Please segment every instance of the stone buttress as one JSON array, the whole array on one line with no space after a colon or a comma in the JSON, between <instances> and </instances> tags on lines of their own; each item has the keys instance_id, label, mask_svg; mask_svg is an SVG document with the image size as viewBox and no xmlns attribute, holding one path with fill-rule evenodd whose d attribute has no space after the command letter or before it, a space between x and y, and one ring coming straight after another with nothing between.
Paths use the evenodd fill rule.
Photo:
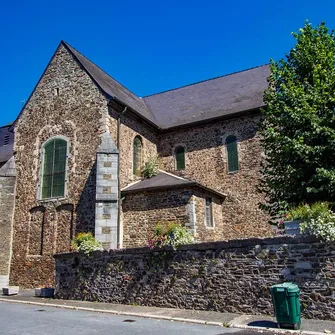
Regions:
<instances>
[{"instance_id":1,"label":"stone buttress","mask_svg":"<svg viewBox=\"0 0 335 335\"><path fill-rule=\"evenodd\" d=\"M118 166L119 152L109 132L107 132L102 136L102 140L97 152L96 185L95 236L102 244L104 249L117 249L117 238L118 202L118 197L119 193L118 186Z\"/></svg>"}]
</instances>

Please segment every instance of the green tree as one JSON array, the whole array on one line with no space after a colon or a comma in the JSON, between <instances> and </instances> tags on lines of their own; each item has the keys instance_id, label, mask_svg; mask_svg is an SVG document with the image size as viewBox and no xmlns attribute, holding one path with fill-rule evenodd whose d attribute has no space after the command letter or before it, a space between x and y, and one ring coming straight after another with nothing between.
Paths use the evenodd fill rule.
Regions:
<instances>
[{"instance_id":1,"label":"green tree","mask_svg":"<svg viewBox=\"0 0 335 335\"><path fill-rule=\"evenodd\" d=\"M293 33L296 43L284 60L277 62L271 61L271 73L269 79L269 86L264 95L266 106L263 111L264 119L261 125L261 131L265 156L262 166L262 176L260 186L260 190L266 194L266 203L262 205L270 214L275 215L281 210L304 202L311 203L318 201L328 201L334 203L335 199L335 119L334 115L335 107L335 40L334 31L330 32L324 23L314 27L307 21L305 25L298 33Z\"/></svg>"}]
</instances>

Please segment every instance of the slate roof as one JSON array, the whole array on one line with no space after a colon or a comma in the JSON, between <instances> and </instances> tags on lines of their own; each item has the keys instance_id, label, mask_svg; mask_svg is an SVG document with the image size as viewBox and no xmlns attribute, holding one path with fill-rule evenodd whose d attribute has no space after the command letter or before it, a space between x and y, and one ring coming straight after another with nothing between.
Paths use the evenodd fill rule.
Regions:
<instances>
[{"instance_id":1,"label":"slate roof","mask_svg":"<svg viewBox=\"0 0 335 335\"><path fill-rule=\"evenodd\" d=\"M209 120L232 115L242 112L255 110L264 106L263 98L264 90L268 87L267 78L270 73L269 65L265 65L185 86L145 97L141 99L119 83L96 65L64 41L60 42L69 50L96 83L109 97L115 98L127 105L143 117L160 128L165 129Z\"/></svg>"},{"instance_id":2,"label":"slate roof","mask_svg":"<svg viewBox=\"0 0 335 335\"><path fill-rule=\"evenodd\" d=\"M155 116L158 123L161 128L167 128L184 125L190 123L199 122L224 116L232 115L241 112L256 109L264 106L263 97L264 92L268 85L267 78L270 74L270 70L268 65L262 66L220 77L204 81L143 98L146 104Z\"/></svg>"},{"instance_id":3,"label":"slate roof","mask_svg":"<svg viewBox=\"0 0 335 335\"><path fill-rule=\"evenodd\" d=\"M0 163L3 163L8 161L13 155L14 135L14 133L9 131L11 124L8 125L0 127Z\"/></svg>"},{"instance_id":4,"label":"slate roof","mask_svg":"<svg viewBox=\"0 0 335 335\"><path fill-rule=\"evenodd\" d=\"M96 83L107 95L111 97L116 98L124 103L136 111L151 122L154 122L154 117L145 104L144 101L137 96L110 76L96 65L68 44L63 41L61 43L68 49L87 72Z\"/></svg>"},{"instance_id":5,"label":"slate roof","mask_svg":"<svg viewBox=\"0 0 335 335\"><path fill-rule=\"evenodd\" d=\"M122 194L139 192L156 190L173 188L188 187L198 187L209 192L214 194L223 199L227 196L226 195L205 186L199 183L182 178L171 174L164 171L160 171L158 175L151 178L142 180L134 184L130 185L126 187L121 190Z\"/></svg>"}]
</instances>

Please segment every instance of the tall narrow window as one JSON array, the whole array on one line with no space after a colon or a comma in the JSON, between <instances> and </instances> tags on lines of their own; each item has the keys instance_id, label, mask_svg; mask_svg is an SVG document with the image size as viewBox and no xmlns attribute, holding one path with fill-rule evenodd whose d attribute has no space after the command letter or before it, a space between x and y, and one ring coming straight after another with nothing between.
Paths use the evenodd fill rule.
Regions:
<instances>
[{"instance_id":1,"label":"tall narrow window","mask_svg":"<svg viewBox=\"0 0 335 335\"><path fill-rule=\"evenodd\" d=\"M210 198L206 198L205 203L205 223L207 227L212 227L214 226L213 222L212 207L212 199Z\"/></svg>"},{"instance_id":2,"label":"tall narrow window","mask_svg":"<svg viewBox=\"0 0 335 335\"><path fill-rule=\"evenodd\" d=\"M59 138L54 138L49 141L44 145L43 150L43 161L41 195L41 199L54 198L61 197L65 195L65 183L66 167L67 145L67 141L63 139Z\"/></svg>"},{"instance_id":3,"label":"tall narrow window","mask_svg":"<svg viewBox=\"0 0 335 335\"><path fill-rule=\"evenodd\" d=\"M185 148L181 146L180 146L175 149L175 162L176 170L184 170L185 168Z\"/></svg>"},{"instance_id":4,"label":"tall narrow window","mask_svg":"<svg viewBox=\"0 0 335 335\"><path fill-rule=\"evenodd\" d=\"M237 136L231 135L226 138L227 157L228 165L228 171L229 173L238 171L239 170L238 157L237 140L236 137Z\"/></svg>"},{"instance_id":5,"label":"tall narrow window","mask_svg":"<svg viewBox=\"0 0 335 335\"><path fill-rule=\"evenodd\" d=\"M142 151L143 146L142 145L142 141L140 136L136 136L133 143L133 171L134 175L140 175L142 163Z\"/></svg>"}]
</instances>

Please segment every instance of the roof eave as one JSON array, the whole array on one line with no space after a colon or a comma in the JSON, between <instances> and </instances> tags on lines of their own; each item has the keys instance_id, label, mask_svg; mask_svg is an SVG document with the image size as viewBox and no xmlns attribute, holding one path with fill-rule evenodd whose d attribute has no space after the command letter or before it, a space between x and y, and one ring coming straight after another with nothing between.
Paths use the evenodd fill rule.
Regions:
<instances>
[{"instance_id":1,"label":"roof eave","mask_svg":"<svg viewBox=\"0 0 335 335\"><path fill-rule=\"evenodd\" d=\"M156 130L158 131L162 129L156 124L145 117L131 107L115 96L109 96L108 106L111 106L112 108L112 102L114 102L118 105L122 106L123 107L127 107L127 111L128 110L139 118L141 119Z\"/></svg>"},{"instance_id":2,"label":"roof eave","mask_svg":"<svg viewBox=\"0 0 335 335\"><path fill-rule=\"evenodd\" d=\"M181 129L194 127L202 125L231 119L243 116L246 116L255 113L259 114L261 113L261 109L265 107L265 103L264 105L250 109L232 113L227 115L223 115L216 117L197 121L173 126L165 128L161 128L162 133L163 132L168 132Z\"/></svg>"}]
</instances>

